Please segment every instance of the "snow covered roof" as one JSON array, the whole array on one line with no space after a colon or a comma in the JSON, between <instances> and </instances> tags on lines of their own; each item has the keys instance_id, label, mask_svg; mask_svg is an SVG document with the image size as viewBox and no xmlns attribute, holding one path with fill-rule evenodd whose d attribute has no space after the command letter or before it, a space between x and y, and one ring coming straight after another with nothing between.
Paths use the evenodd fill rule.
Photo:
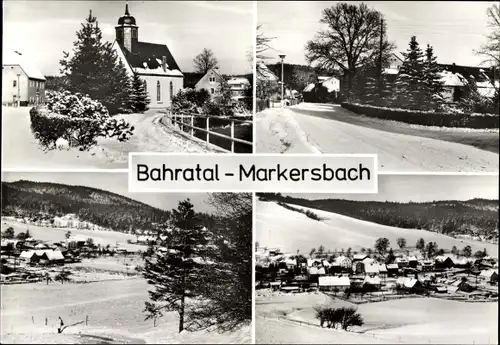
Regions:
<instances>
[{"instance_id":1,"label":"snow covered roof","mask_svg":"<svg viewBox=\"0 0 500 345\"><path fill-rule=\"evenodd\" d=\"M396 284L403 286L407 288L413 288L418 282L418 280L414 278L408 278L400 277L396 280Z\"/></svg>"},{"instance_id":2,"label":"snow covered roof","mask_svg":"<svg viewBox=\"0 0 500 345\"><path fill-rule=\"evenodd\" d=\"M378 276L373 277L365 276L363 283L365 284L376 285L381 285L381 278Z\"/></svg>"},{"instance_id":3,"label":"snow covered roof","mask_svg":"<svg viewBox=\"0 0 500 345\"><path fill-rule=\"evenodd\" d=\"M326 88L329 93L340 90L340 82L338 78L334 77L331 77L321 82L324 87Z\"/></svg>"},{"instance_id":4,"label":"snow covered roof","mask_svg":"<svg viewBox=\"0 0 500 345\"><path fill-rule=\"evenodd\" d=\"M308 84L304 89L303 92L310 92L314 90L315 86L315 84L314 83L310 83L312 84Z\"/></svg>"},{"instance_id":5,"label":"snow covered roof","mask_svg":"<svg viewBox=\"0 0 500 345\"><path fill-rule=\"evenodd\" d=\"M467 85L467 81L465 77L459 73L453 73L450 71L443 71L438 74L442 75L440 80L443 84L445 86L456 87L454 86L461 87Z\"/></svg>"},{"instance_id":6,"label":"snow covered roof","mask_svg":"<svg viewBox=\"0 0 500 345\"><path fill-rule=\"evenodd\" d=\"M295 259L286 259L285 262L286 265L291 265L296 266L297 264L297 260Z\"/></svg>"},{"instance_id":7,"label":"snow covered roof","mask_svg":"<svg viewBox=\"0 0 500 345\"><path fill-rule=\"evenodd\" d=\"M339 277L327 276L323 276L318 279L319 286L350 286L350 281L349 277Z\"/></svg>"},{"instance_id":8,"label":"snow covered roof","mask_svg":"<svg viewBox=\"0 0 500 345\"><path fill-rule=\"evenodd\" d=\"M229 85L238 85L243 84L247 86L251 85L250 84L249 80L245 78L239 77L233 77L227 81Z\"/></svg>"},{"instance_id":9,"label":"snow covered roof","mask_svg":"<svg viewBox=\"0 0 500 345\"><path fill-rule=\"evenodd\" d=\"M316 274L321 275L325 275L326 273L325 269L326 268L322 267L318 269L318 273Z\"/></svg>"},{"instance_id":10,"label":"snow covered roof","mask_svg":"<svg viewBox=\"0 0 500 345\"><path fill-rule=\"evenodd\" d=\"M87 240L87 238L81 235L73 235L75 236L71 236L68 240L68 241L73 242L86 242Z\"/></svg>"},{"instance_id":11,"label":"snow covered roof","mask_svg":"<svg viewBox=\"0 0 500 345\"><path fill-rule=\"evenodd\" d=\"M363 260L368 257L367 256L366 254L356 254L353 256L353 260Z\"/></svg>"},{"instance_id":12,"label":"snow covered roof","mask_svg":"<svg viewBox=\"0 0 500 345\"><path fill-rule=\"evenodd\" d=\"M257 79L261 80L274 81L278 81L279 79L265 64L261 63L257 65Z\"/></svg>"},{"instance_id":13,"label":"snow covered roof","mask_svg":"<svg viewBox=\"0 0 500 345\"><path fill-rule=\"evenodd\" d=\"M46 80L45 76L41 72L32 59L21 53L8 51L3 53L3 66L10 65L19 65L29 78L41 80L45 81Z\"/></svg>"},{"instance_id":14,"label":"snow covered roof","mask_svg":"<svg viewBox=\"0 0 500 345\"><path fill-rule=\"evenodd\" d=\"M388 75L397 75L399 73L399 69L393 68L384 68L383 72L381 73Z\"/></svg>"},{"instance_id":15,"label":"snow covered roof","mask_svg":"<svg viewBox=\"0 0 500 345\"><path fill-rule=\"evenodd\" d=\"M174 75L181 76L183 75L168 47L163 44L150 43L146 42L136 42L133 48L133 52L129 52L127 49L121 49L128 64L136 73L160 75ZM163 57L165 57L166 67L166 72L163 68Z\"/></svg>"},{"instance_id":16,"label":"snow covered roof","mask_svg":"<svg viewBox=\"0 0 500 345\"><path fill-rule=\"evenodd\" d=\"M399 269L399 266L396 264L390 264L386 265L387 269Z\"/></svg>"},{"instance_id":17,"label":"snow covered roof","mask_svg":"<svg viewBox=\"0 0 500 345\"><path fill-rule=\"evenodd\" d=\"M380 273L379 272L379 268L378 264L374 264L370 265L365 265L365 273L374 274Z\"/></svg>"},{"instance_id":18,"label":"snow covered roof","mask_svg":"<svg viewBox=\"0 0 500 345\"><path fill-rule=\"evenodd\" d=\"M368 258L366 258L362 260L365 265L372 265L375 261L376 260L366 257Z\"/></svg>"},{"instance_id":19,"label":"snow covered roof","mask_svg":"<svg viewBox=\"0 0 500 345\"><path fill-rule=\"evenodd\" d=\"M481 96L489 98L493 98L495 96L495 92L496 90L492 83L489 81L485 81L481 82L476 82L478 92Z\"/></svg>"},{"instance_id":20,"label":"snow covered roof","mask_svg":"<svg viewBox=\"0 0 500 345\"><path fill-rule=\"evenodd\" d=\"M495 270L491 269L489 270L481 271L480 276L483 277L490 278L495 275L499 275L498 274Z\"/></svg>"}]
</instances>

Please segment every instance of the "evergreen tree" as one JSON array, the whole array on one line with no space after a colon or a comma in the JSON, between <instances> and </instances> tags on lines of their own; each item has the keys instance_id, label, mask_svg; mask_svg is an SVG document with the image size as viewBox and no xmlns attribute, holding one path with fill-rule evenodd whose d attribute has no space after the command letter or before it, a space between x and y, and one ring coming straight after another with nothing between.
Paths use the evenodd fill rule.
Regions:
<instances>
[{"instance_id":1,"label":"evergreen tree","mask_svg":"<svg viewBox=\"0 0 500 345\"><path fill-rule=\"evenodd\" d=\"M82 28L76 34L78 39L72 44L74 45L72 57L68 52L63 52L63 59L60 60L61 68L61 73L67 78L68 90L74 93L81 93L89 96L94 99L99 101L105 105L110 113L114 114L127 108L128 99L130 91L129 79L123 64L118 58L112 47L111 43L102 41L102 32L98 25L97 18L92 15L92 10L84 23L82 23Z\"/></svg>"},{"instance_id":2,"label":"evergreen tree","mask_svg":"<svg viewBox=\"0 0 500 345\"><path fill-rule=\"evenodd\" d=\"M164 311L171 312L177 312L179 316L179 332L183 331L190 320L192 309L187 307L187 300L200 296L205 281L206 251L210 238L205 228L201 228L191 203L189 199L179 202L177 210L172 210L171 230L165 233L168 237L164 244L168 250L163 252L153 251L154 255L147 257L143 273L149 284L154 285L154 291L149 291L151 302L145 302L146 319L161 317Z\"/></svg>"},{"instance_id":3,"label":"evergreen tree","mask_svg":"<svg viewBox=\"0 0 500 345\"><path fill-rule=\"evenodd\" d=\"M148 110L148 106L150 102L144 81L136 74L134 74L131 80L131 87L130 104L130 108L133 112L142 113Z\"/></svg>"},{"instance_id":4,"label":"evergreen tree","mask_svg":"<svg viewBox=\"0 0 500 345\"><path fill-rule=\"evenodd\" d=\"M425 104L425 92L424 75L423 71L424 67L424 55L416 39L416 36L412 36L406 53L402 53L404 60L395 84L397 96L396 103L398 107L414 109L421 109L423 104Z\"/></svg>"},{"instance_id":5,"label":"evergreen tree","mask_svg":"<svg viewBox=\"0 0 500 345\"><path fill-rule=\"evenodd\" d=\"M424 78L424 82L426 87L428 104L428 108L432 109L436 107L440 102L441 98L441 94L443 90L443 83L441 82L440 69L437 63L437 58L434 54L433 47L428 44L426 49L425 56L425 64L423 70Z\"/></svg>"}]
</instances>

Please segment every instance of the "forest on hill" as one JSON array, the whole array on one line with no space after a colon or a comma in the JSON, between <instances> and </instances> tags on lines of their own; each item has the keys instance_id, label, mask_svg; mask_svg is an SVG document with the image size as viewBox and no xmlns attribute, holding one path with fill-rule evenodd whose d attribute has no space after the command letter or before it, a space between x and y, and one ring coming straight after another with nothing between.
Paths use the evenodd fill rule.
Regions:
<instances>
[{"instance_id":1,"label":"forest on hill","mask_svg":"<svg viewBox=\"0 0 500 345\"><path fill-rule=\"evenodd\" d=\"M498 217L499 205L498 200L474 199L463 201L456 201L410 202L406 203L370 201L356 201L340 199L327 199L313 200L284 196L279 193L256 193L261 200L282 202L339 214L358 219L388 226L413 229L422 229L449 235L458 234L483 235L489 237L498 237Z\"/></svg>"},{"instance_id":2,"label":"forest on hill","mask_svg":"<svg viewBox=\"0 0 500 345\"><path fill-rule=\"evenodd\" d=\"M132 229L155 229L154 224L164 224L170 217L170 212L156 208L151 206L117 194L102 190L89 187L20 180L15 182L2 182L2 216L12 216L50 219L56 216L61 216L71 213L76 214L80 220L90 222L100 226L123 232Z\"/></svg>"}]
</instances>

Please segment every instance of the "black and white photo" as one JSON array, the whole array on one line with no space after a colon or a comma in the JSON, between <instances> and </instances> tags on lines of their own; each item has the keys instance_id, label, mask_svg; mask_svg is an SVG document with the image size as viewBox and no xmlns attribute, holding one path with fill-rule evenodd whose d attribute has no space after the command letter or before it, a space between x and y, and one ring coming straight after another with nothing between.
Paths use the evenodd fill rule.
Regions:
<instances>
[{"instance_id":1,"label":"black and white photo","mask_svg":"<svg viewBox=\"0 0 500 345\"><path fill-rule=\"evenodd\" d=\"M379 194L301 194L257 193L256 209L255 276L256 281L255 304L256 343L377 344L497 344L498 338L498 176L381 175L379 179Z\"/></svg>"},{"instance_id":2,"label":"black and white photo","mask_svg":"<svg viewBox=\"0 0 500 345\"><path fill-rule=\"evenodd\" d=\"M253 4L249 2L226 2L222 3L149 1L80 1L76 2L46 1L6 1L4 5L2 119L2 141L4 149L3 166L7 168L126 168L128 152L221 153L252 153L253 113Z\"/></svg>"},{"instance_id":3,"label":"black and white photo","mask_svg":"<svg viewBox=\"0 0 500 345\"><path fill-rule=\"evenodd\" d=\"M256 153L333 153L342 154L377 153L379 158L379 169L384 172L498 172L500 100L499 96L500 74L500 7L494 2L307 2L292 2L284 6L283 2L261 1L257 5L256 136Z\"/></svg>"},{"instance_id":4,"label":"black and white photo","mask_svg":"<svg viewBox=\"0 0 500 345\"><path fill-rule=\"evenodd\" d=\"M131 343L251 343L252 293L252 193L165 193L161 194L129 193L127 189L127 173L12 173L2 172L2 246L1 261L2 307L2 343Z\"/></svg>"}]
</instances>

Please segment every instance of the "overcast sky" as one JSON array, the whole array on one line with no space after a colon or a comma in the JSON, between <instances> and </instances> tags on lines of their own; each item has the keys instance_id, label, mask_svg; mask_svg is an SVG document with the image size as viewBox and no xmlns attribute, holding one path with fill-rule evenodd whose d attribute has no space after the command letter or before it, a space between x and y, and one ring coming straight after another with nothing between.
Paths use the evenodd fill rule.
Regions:
<instances>
[{"instance_id":1,"label":"overcast sky","mask_svg":"<svg viewBox=\"0 0 500 345\"><path fill-rule=\"evenodd\" d=\"M197 212L204 212L211 213L215 210L207 203L209 193L128 193L128 175L125 173L112 173L108 172L100 173L80 172L76 173L72 172L57 173L51 172L46 173L36 172L29 172L25 173L15 172L2 172L2 182L12 182L20 180L28 180L38 182L48 182L72 185L78 185L96 188L122 195L158 208L166 210L170 210L177 207L178 202L190 198Z\"/></svg>"},{"instance_id":2,"label":"overcast sky","mask_svg":"<svg viewBox=\"0 0 500 345\"><path fill-rule=\"evenodd\" d=\"M144 42L161 43L167 45L182 71L193 71L192 59L205 48L212 49L220 64L220 72L228 74L241 74L253 71L246 55L248 51L253 51L254 33L253 2L199 2L129 1L130 14L135 17L139 30L139 40ZM97 18L105 40L112 42L115 37L115 25L124 12L126 1L33 1L5 0L3 4L4 15L3 32L4 50L17 50L30 57L45 75L55 75L59 73L59 63L63 51L69 51L73 48L72 44L81 25L91 10Z\"/></svg>"},{"instance_id":3,"label":"overcast sky","mask_svg":"<svg viewBox=\"0 0 500 345\"><path fill-rule=\"evenodd\" d=\"M475 198L493 199L498 200L499 191L498 184L498 176L462 175L379 175L379 194L373 194L285 194L301 198L312 199L336 199L359 200L382 201L409 202L409 201L418 202L446 200L469 200Z\"/></svg>"},{"instance_id":4,"label":"overcast sky","mask_svg":"<svg viewBox=\"0 0 500 345\"><path fill-rule=\"evenodd\" d=\"M473 54L473 50L479 48L481 44L485 42L485 36L490 32L487 26L487 9L494 2L463 2L453 1L419 2L399 1L367 1L368 6L374 8L384 14L387 21L388 38L397 45L397 52L406 51L411 36L416 35L420 46L425 47L428 43L432 45L440 63L478 66L484 59ZM298 64L305 64L304 47L307 41L313 39L316 32L322 29L319 23L322 10L335 4L335 2L282 2L260 1L258 5L258 23L263 25L262 32L267 36L276 38L272 43L273 48L287 55L285 62ZM271 52L270 56L276 55L276 62L278 52ZM349 3L361 3L358 1L353 1Z\"/></svg>"}]
</instances>

